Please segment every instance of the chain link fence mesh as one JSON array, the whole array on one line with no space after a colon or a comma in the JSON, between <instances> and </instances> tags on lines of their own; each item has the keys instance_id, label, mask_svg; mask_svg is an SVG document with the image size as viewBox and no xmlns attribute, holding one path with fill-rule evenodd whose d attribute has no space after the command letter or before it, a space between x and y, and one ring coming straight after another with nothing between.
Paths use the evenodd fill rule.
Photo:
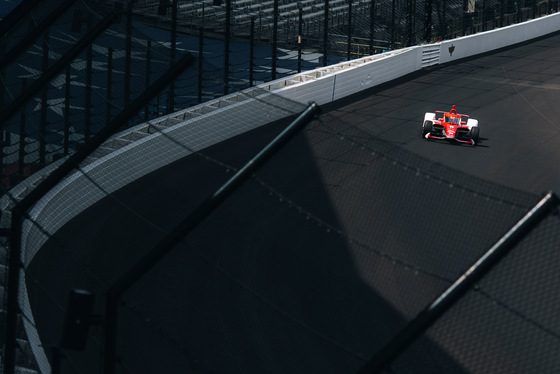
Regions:
<instances>
[{"instance_id":1,"label":"chain link fence mesh","mask_svg":"<svg viewBox=\"0 0 560 374\"><path fill-rule=\"evenodd\" d=\"M353 372L454 281L537 201L535 196L493 184L438 165L382 141L348 121L327 113L306 128L236 193L121 298L117 372L215 372L328 373ZM104 315L104 293L129 268L289 123L287 118L201 150L198 139L192 142L166 134L165 128L153 119L167 112L171 90L165 90L130 125L149 120L148 134L161 133L161 154L141 155L156 159L175 147L189 155L115 192L105 188L109 174L96 174L86 161L75 173L87 181L81 195L98 194L106 197L87 209L85 213L56 231L28 216L26 223L48 239L40 252L23 256L28 306L22 289L22 327L38 335L18 337L18 364L41 372L55 364L70 287L89 290L96 294L95 315ZM557 328L553 321L554 302L542 309L538 301L553 298L557 216L551 216L472 292L391 367L394 372L485 372L499 364L498 356L516 360L501 365L529 369L530 357L540 357L543 372L556 368ZM91 64L91 84L110 82L110 74L130 75L130 99L140 94L154 77L146 71L162 73L169 63L170 48L136 24L127 30L125 16L72 63L72 69L83 71ZM70 78L71 98L75 106L67 119L75 128L69 148L76 148L126 104L123 85L110 97L105 90L79 92L87 83L87 74ZM192 82L202 76L198 70L189 70L175 84L176 106L213 98L225 87L219 59L204 66L203 84L194 89ZM64 351L61 372L101 373L105 346L103 325L91 326L86 352ZM58 124L42 133L40 110L22 112L30 142L10 144L22 155L39 161L38 148L20 153L21 145L39 141L53 146L51 156L64 153L63 144L50 139L64 124L59 116L50 117L60 103L49 106L48 122ZM249 98L258 101L258 110L246 110L243 118L256 120L256 115L281 110L291 119L305 107L255 90ZM128 38L134 46L128 64L122 43ZM10 81L16 74L1 77L15 94L22 87ZM202 48L221 50L221 42L205 40ZM95 71L96 63L108 64L112 52L112 70ZM237 81L242 89L249 78L240 75ZM261 80L270 72L263 59ZM200 53L193 45L179 53ZM49 88L46 100L54 102L57 98ZM330 46L338 45L336 37L329 37ZM85 115L89 94L90 118ZM489 348L480 349L481 339Z\"/></svg>"}]
</instances>

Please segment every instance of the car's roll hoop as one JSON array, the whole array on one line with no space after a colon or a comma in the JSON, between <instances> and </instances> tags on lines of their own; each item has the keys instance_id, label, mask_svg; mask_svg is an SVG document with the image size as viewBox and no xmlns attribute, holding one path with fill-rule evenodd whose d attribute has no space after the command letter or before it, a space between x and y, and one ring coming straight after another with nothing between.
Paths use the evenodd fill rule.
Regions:
<instances>
[{"instance_id":1,"label":"car's roll hoop","mask_svg":"<svg viewBox=\"0 0 560 374\"><path fill-rule=\"evenodd\" d=\"M437 111L425 113L422 125L422 136L427 139L438 139L452 141L474 145L478 144L479 138L479 127L478 120L470 118L468 115L458 113L454 104L448 112L442 111ZM437 117L439 113L441 116Z\"/></svg>"}]
</instances>

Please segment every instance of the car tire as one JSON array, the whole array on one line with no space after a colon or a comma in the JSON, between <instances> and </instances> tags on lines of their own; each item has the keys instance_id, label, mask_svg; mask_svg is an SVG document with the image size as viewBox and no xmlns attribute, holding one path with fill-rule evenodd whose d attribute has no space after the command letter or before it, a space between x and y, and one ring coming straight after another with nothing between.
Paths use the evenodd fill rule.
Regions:
<instances>
[{"instance_id":1,"label":"car tire","mask_svg":"<svg viewBox=\"0 0 560 374\"><path fill-rule=\"evenodd\" d=\"M424 122L422 128L422 137L424 137L433 130L433 122L428 120Z\"/></svg>"},{"instance_id":2,"label":"car tire","mask_svg":"<svg viewBox=\"0 0 560 374\"><path fill-rule=\"evenodd\" d=\"M479 128L477 127L473 127L471 130L471 139L474 140L475 144L478 144L479 140Z\"/></svg>"}]
</instances>

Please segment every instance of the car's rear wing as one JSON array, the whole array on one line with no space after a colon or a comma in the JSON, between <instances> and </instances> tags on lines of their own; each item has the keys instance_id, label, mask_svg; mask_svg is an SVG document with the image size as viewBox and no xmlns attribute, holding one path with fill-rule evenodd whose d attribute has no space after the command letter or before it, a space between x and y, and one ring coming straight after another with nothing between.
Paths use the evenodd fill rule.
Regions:
<instances>
[{"instance_id":1,"label":"car's rear wing","mask_svg":"<svg viewBox=\"0 0 560 374\"><path fill-rule=\"evenodd\" d=\"M462 117L466 117L469 118L469 115L464 114L460 114L458 113L456 114ZM437 113L446 114L450 112L442 111L435 111L435 113Z\"/></svg>"}]
</instances>

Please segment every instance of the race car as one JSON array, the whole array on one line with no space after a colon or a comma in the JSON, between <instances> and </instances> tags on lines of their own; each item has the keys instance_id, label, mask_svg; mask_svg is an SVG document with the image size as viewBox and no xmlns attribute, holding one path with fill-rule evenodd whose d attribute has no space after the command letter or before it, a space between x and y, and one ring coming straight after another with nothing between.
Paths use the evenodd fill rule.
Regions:
<instances>
[{"instance_id":1,"label":"race car","mask_svg":"<svg viewBox=\"0 0 560 374\"><path fill-rule=\"evenodd\" d=\"M432 113L429 112L425 114L422 129L422 136L427 139L437 139L470 144L474 146L479 142L479 129L478 120L469 118L469 116L464 114L458 114L456 110L456 106L452 105L450 112L436 111Z\"/></svg>"}]
</instances>

